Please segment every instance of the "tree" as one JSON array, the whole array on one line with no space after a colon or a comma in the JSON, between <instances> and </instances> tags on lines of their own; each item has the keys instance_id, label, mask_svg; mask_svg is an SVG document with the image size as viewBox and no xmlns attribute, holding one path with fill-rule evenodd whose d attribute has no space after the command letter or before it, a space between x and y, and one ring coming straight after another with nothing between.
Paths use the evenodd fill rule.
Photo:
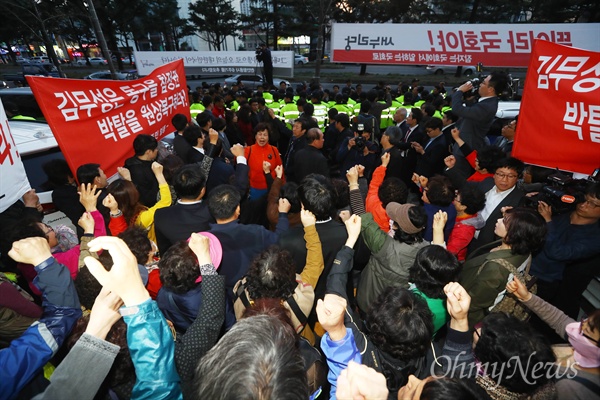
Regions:
<instances>
[{"instance_id":1,"label":"tree","mask_svg":"<svg viewBox=\"0 0 600 400\"><path fill-rule=\"evenodd\" d=\"M231 36L235 32L240 29L239 18L239 14L234 10L230 0L199 0L194 3L190 3L189 8L190 14L189 19L195 32L204 40L208 42L211 49L219 51L227 36Z\"/></svg>"}]
</instances>

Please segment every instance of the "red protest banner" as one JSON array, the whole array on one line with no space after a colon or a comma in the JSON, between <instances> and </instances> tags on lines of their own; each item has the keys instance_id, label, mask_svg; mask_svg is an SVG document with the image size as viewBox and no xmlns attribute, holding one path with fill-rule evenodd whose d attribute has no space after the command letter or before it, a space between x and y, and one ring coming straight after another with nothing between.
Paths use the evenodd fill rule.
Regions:
<instances>
[{"instance_id":1,"label":"red protest banner","mask_svg":"<svg viewBox=\"0 0 600 400\"><path fill-rule=\"evenodd\" d=\"M527 163L574 172L590 174L600 166L600 53L559 45L545 41L537 40L533 49L526 80L518 122L517 131L512 154Z\"/></svg>"},{"instance_id":2,"label":"red protest banner","mask_svg":"<svg viewBox=\"0 0 600 400\"><path fill-rule=\"evenodd\" d=\"M130 81L89 80L67 79L27 76L27 80L70 167L74 171L81 165L87 163L98 163L109 177L117 172L117 167L122 166L125 159L133 155L133 140L139 134L149 134L159 139L176 130L171 123L172 116L179 113L190 116L189 103L183 61L177 60L156 69L146 77Z\"/></svg>"}]
</instances>

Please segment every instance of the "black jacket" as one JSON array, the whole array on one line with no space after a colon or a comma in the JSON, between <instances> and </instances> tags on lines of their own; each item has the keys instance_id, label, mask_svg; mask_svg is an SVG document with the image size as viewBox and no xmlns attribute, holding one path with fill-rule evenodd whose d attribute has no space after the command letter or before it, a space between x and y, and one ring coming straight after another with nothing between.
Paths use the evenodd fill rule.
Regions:
<instances>
[{"instance_id":1,"label":"black jacket","mask_svg":"<svg viewBox=\"0 0 600 400\"><path fill-rule=\"evenodd\" d=\"M155 174L152 170L152 165L153 161L140 160L138 157L134 156L126 160L124 166L126 168L130 171L132 180L139 192L140 196L140 202L148 208L152 207L157 202L158 184Z\"/></svg>"}]
</instances>

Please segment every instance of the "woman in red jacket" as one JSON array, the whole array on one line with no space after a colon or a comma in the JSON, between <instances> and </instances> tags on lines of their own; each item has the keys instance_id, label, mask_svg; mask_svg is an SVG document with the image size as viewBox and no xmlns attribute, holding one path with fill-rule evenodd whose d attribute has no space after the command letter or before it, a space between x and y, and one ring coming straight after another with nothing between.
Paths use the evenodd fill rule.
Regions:
<instances>
[{"instance_id":1,"label":"woman in red jacket","mask_svg":"<svg viewBox=\"0 0 600 400\"><path fill-rule=\"evenodd\" d=\"M259 123L255 129L255 135L256 143L246 148L245 153L249 169L250 194L250 198L255 199L259 198L267 194L268 187L266 174L271 174L272 178L275 179L275 167L282 165L282 161L279 152L278 148L269 144L269 138L270 132L267 124L263 123ZM265 169L263 165L264 162L269 162L269 168Z\"/></svg>"}]
</instances>

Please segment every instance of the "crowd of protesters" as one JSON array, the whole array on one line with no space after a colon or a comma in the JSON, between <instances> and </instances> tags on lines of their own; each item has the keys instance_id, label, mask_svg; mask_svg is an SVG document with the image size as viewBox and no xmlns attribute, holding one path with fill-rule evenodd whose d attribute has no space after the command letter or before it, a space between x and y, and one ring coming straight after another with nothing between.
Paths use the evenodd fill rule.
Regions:
<instances>
[{"instance_id":1,"label":"crowd of protesters","mask_svg":"<svg viewBox=\"0 0 600 400\"><path fill-rule=\"evenodd\" d=\"M180 399L600 399L600 310L582 306L582 292L600 269L600 182L588 179L571 208L562 208L537 194L551 172L511 157L516 123L499 128L494 124L498 100L508 81L504 73L492 73L476 88L469 81L450 92L441 83L428 93L416 80L393 89L382 82L368 92L350 83L325 92L318 84L248 90L240 83L228 89L206 85L190 92L192 119L179 113L171 119L176 131L172 143L159 142L150 135L138 134L117 179L109 183L102 169L102 155L90 154L90 162L71 171L63 160L44 164L55 206L69 218L75 228L46 225L37 195L32 190L0 215L0 399Z\"/></svg>"}]
</instances>

